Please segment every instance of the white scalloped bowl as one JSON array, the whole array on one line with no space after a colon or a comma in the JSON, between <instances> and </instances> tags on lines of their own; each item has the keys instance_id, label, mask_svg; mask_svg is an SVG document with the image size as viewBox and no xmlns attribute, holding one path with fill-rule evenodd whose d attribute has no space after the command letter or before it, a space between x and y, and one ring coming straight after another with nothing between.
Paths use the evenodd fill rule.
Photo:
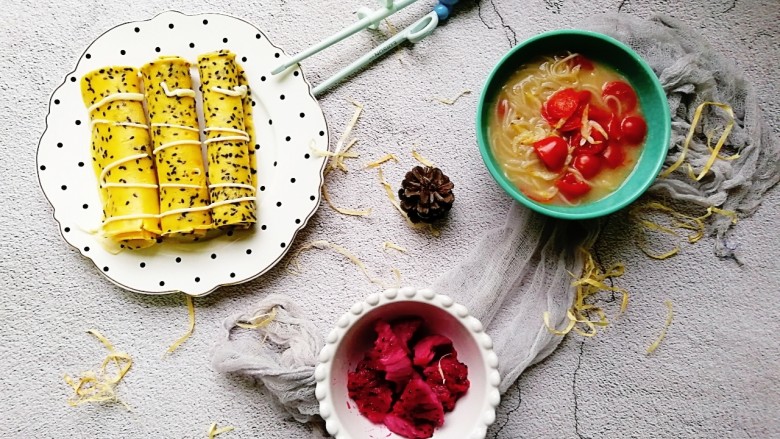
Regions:
<instances>
[{"instance_id":1,"label":"white scalloped bowl","mask_svg":"<svg viewBox=\"0 0 780 439\"><path fill-rule=\"evenodd\" d=\"M457 403L453 411L445 414L444 425L435 430L433 438L440 439L485 438L488 426L495 421L495 409L500 402L498 360L492 349L492 340L485 332L480 321L469 314L465 306L455 303L450 297L438 294L428 289L403 288L386 290L381 294L372 294L363 301L357 303L339 319L336 326L328 336L319 358L320 362L315 371L316 385L316 396L320 403L320 413L325 421L328 432L338 439L389 438L402 438L391 432L383 425L374 424L360 414L354 402L349 399L347 388L347 375L363 357L372 344L375 335L373 329L374 322L379 319L391 320L406 316L420 316L424 321L424 327L431 332L447 336L452 340L460 361L468 365L469 390Z\"/></svg>"}]
</instances>

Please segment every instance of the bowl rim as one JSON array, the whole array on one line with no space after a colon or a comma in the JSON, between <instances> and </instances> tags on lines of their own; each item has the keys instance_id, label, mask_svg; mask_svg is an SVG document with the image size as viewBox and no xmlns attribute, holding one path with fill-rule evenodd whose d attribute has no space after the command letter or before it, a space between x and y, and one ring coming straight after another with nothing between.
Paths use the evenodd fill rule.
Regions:
<instances>
[{"instance_id":1,"label":"bowl rim","mask_svg":"<svg viewBox=\"0 0 780 439\"><path fill-rule=\"evenodd\" d=\"M662 97L663 103L667 101L665 92L653 70L641 56L624 43L610 36L598 32L578 29L559 29L541 33L531 37L518 44L505 53L495 65L484 82L478 102L476 114L476 137L482 159L492 177L506 193L525 206L535 211L552 217L564 219L589 219L604 216L617 211L632 203L644 193L656 179L665 161L666 154L656 159L646 177L633 193L597 210L580 211L576 205L570 210L557 210L531 200L507 178L490 157L490 147L485 128L481 122L487 104L488 94L495 77L504 64L510 60L515 54L531 44L543 39L558 37L588 37L598 39L617 47L633 60L648 77L652 85L653 93ZM666 123L661 138L666 139L667 144L664 150L668 152L671 136L671 125ZM671 120L669 105L663 105L661 109L665 119ZM636 178L632 172L628 178Z\"/></svg>"},{"instance_id":2,"label":"bowl rim","mask_svg":"<svg viewBox=\"0 0 780 439\"><path fill-rule=\"evenodd\" d=\"M482 324L476 317L470 315L469 311L464 305L457 303L449 296L438 294L431 289L418 289L410 287L388 289L380 293L375 293L356 303L341 316L327 337L325 344L320 352L314 376L316 382L315 395L319 403L320 416L325 420L327 432L337 439L353 439L350 433L345 431L337 414L330 389L334 356L345 335L358 320L371 311L389 304L407 302L425 303L440 309L454 317L469 333L479 350L486 375L485 400L481 409L482 413L468 435L460 436L475 439L484 439L487 434L487 429L495 420L495 411L500 402L498 358L494 351L491 337L486 333Z\"/></svg>"}]
</instances>

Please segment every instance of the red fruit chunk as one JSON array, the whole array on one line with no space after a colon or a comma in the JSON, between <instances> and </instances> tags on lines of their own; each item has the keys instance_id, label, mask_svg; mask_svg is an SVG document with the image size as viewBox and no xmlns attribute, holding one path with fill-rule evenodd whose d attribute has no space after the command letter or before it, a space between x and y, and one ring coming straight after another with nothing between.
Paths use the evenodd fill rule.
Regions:
<instances>
[{"instance_id":1,"label":"red fruit chunk","mask_svg":"<svg viewBox=\"0 0 780 439\"><path fill-rule=\"evenodd\" d=\"M571 172L567 172L563 177L556 181L555 185L564 196L568 198L577 198L582 196L589 192L592 188L587 183L579 179L577 175Z\"/></svg>"},{"instance_id":2,"label":"red fruit chunk","mask_svg":"<svg viewBox=\"0 0 780 439\"><path fill-rule=\"evenodd\" d=\"M379 370L384 371L386 380L393 382L400 386L404 386L411 376L413 371L411 361L408 355L408 347L397 337L388 323L382 320L378 320L375 325L375 330L377 334L377 338L374 343L374 347L369 353L370 358L375 361Z\"/></svg>"},{"instance_id":3,"label":"red fruit chunk","mask_svg":"<svg viewBox=\"0 0 780 439\"><path fill-rule=\"evenodd\" d=\"M358 364L356 371L348 373L348 395L355 401L360 413L374 423L381 423L384 419L386 414L390 411L393 401L393 393L389 383L382 378L381 373L374 369L372 363L365 359Z\"/></svg>"},{"instance_id":4,"label":"red fruit chunk","mask_svg":"<svg viewBox=\"0 0 780 439\"><path fill-rule=\"evenodd\" d=\"M564 166L568 153L568 146L562 138L557 136L551 136L538 141L533 144L534 149L541 160L549 170L556 172L560 170Z\"/></svg>"},{"instance_id":5,"label":"red fruit chunk","mask_svg":"<svg viewBox=\"0 0 780 439\"><path fill-rule=\"evenodd\" d=\"M606 147L607 143L605 137L598 130L591 130L591 138L595 141L592 143L583 138L580 132L574 135L571 140L571 144L574 148L573 155L590 154L597 154L603 151Z\"/></svg>"},{"instance_id":6,"label":"red fruit chunk","mask_svg":"<svg viewBox=\"0 0 780 439\"><path fill-rule=\"evenodd\" d=\"M609 122L613 116L613 113L596 105L589 105L588 119L598 122L602 127L606 127Z\"/></svg>"},{"instance_id":7,"label":"red fruit chunk","mask_svg":"<svg viewBox=\"0 0 780 439\"><path fill-rule=\"evenodd\" d=\"M631 86L625 82L621 81L613 81L605 84L602 90L602 98L612 111L622 115L629 113L635 109L637 104L637 98L636 94Z\"/></svg>"},{"instance_id":8,"label":"red fruit chunk","mask_svg":"<svg viewBox=\"0 0 780 439\"><path fill-rule=\"evenodd\" d=\"M625 153L622 147L618 144L614 142L610 142L601 154L607 166L611 168L617 168L622 165L625 159Z\"/></svg>"},{"instance_id":9,"label":"red fruit chunk","mask_svg":"<svg viewBox=\"0 0 780 439\"><path fill-rule=\"evenodd\" d=\"M385 417L384 424L393 432L408 438L427 438L432 436L434 428L443 425L444 419L444 410L436 395L429 385L422 380L419 375L415 375L409 382L398 400L393 407L392 412Z\"/></svg>"},{"instance_id":10,"label":"red fruit chunk","mask_svg":"<svg viewBox=\"0 0 780 439\"><path fill-rule=\"evenodd\" d=\"M594 70L594 64L588 59L582 55L578 54L572 58L569 62L572 67L579 65L582 71L590 71Z\"/></svg>"},{"instance_id":11,"label":"red fruit chunk","mask_svg":"<svg viewBox=\"0 0 780 439\"><path fill-rule=\"evenodd\" d=\"M449 338L441 335L430 335L420 340L414 347L414 366L427 367L436 356L436 351L439 350L442 355L453 351L452 342Z\"/></svg>"},{"instance_id":12,"label":"red fruit chunk","mask_svg":"<svg viewBox=\"0 0 780 439\"><path fill-rule=\"evenodd\" d=\"M454 354L444 356L424 369L423 373L425 377L426 382L436 394L441 402L445 412L452 411L457 400L466 393L469 388L470 383L467 377L468 373L468 367L464 364L458 361Z\"/></svg>"},{"instance_id":13,"label":"red fruit chunk","mask_svg":"<svg viewBox=\"0 0 780 439\"><path fill-rule=\"evenodd\" d=\"M622 138L628 145L638 145L643 141L647 133L647 126L645 121L642 117L636 116L628 116L622 120L621 126Z\"/></svg>"},{"instance_id":14,"label":"red fruit chunk","mask_svg":"<svg viewBox=\"0 0 780 439\"><path fill-rule=\"evenodd\" d=\"M542 113L551 125L556 126L562 120L566 120L575 113L579 105L579 93L575 90L571 88L566 88L551 95L543 105Z\"/></svg>"},{"instance_id":15,"label":"red fruit chunk","mask_svg":"<svg viewBox=\"0 0 780 439\"><path fill-rule=\"evenodd\" d=\"M598 174L602 166L602 160L599 155L589 154L581 154L574 157L573 164L572 164L574 168L578 170L585 179L589 179Z\"/></svg>"},{"instance_id":16,"label":"red fruit chunk","mask_svg":"<svg viewBox=\"0 0 780 439\"><path fill-rule=\"evenodd\" d=\"M418 318L407 318L405 319L397 320L391 323L391 329L395 335L403 345L407 352L409 352L408 345L409 342L422 324L422 320Z\"/></svg>"}]
</instances>

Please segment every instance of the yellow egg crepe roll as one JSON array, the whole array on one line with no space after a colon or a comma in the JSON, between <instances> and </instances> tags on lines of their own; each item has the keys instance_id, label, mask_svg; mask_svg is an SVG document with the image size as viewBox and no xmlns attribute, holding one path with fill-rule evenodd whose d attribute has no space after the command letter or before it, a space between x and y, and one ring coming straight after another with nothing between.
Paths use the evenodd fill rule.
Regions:
<instances>
[{"instance_id":1,"label":"yellow egg crepe roll","mask_svg":"<svg viewBox=\"0 0 780 439\"><path fill-rule=\"evenodd\" d=\"M199 237L205 235L206 231L212 228L209 194L202 152L193 86L190 74L190 63L179 57L162 57L141 67L151 130L152 142L159 184L162 235Z\"/></svg>"},{"instance_id":2,"label":"yellow egg crepe roll","mask_svg":"<svg viewBox=\"0 0 780 439\"><path fill-rule=\"evenodd\" d=\"M259 145L255 132L253 113L254 102L251 96L251 88L248 82L244 69L238 64L239 80L239 86L246 86L246 93L242 100L244 115L244 126L249 138L248 144L250 159L250 164L252 179L252 185L256 188L258 187L257 178L258 180L257 169L257 160Z\"/></svg>"},{"instance_id":3,"label":"yellow egg crepe roll","mask_svg":"<svg viewBox=\"0 0 780 439\"><path fill-rule=\"evenodd\" d=\"M220 51L201 55L198 59L205 125L205 141L207 150L210 194L212 205L212 217L215 226L247 228L256 222L255 204L256 192L253 182L249 138L246 128L243 99L246 95L247 88L239 84L239 74L234 54L228 51Z\"/></svg>"},{"instance_id":4,"label":"yellow egg crepe roll","mask_svg":"<svg viewBox=\"0 0 780 439\"><path fill-rule=\"evenodd\" d=\"M142 89L138 69L131 67L107 67L87 73L81 80L82 98L88 109L91 124L91 153L94 173L97 177L103 208L103 231L106 236L131 248L144 248L153 245L161 232L159 222L159 203L157 178L152 157L150 135L144 110Z\"/></svg>"}]
</instances>

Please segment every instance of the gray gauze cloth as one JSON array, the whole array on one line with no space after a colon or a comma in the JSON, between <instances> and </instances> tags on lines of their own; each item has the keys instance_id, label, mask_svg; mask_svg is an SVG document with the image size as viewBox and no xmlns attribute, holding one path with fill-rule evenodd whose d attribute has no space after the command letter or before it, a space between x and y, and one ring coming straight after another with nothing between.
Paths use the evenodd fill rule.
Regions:
<instances>
[{"instance_id":1,"label":"gray gauze cloth","mask_svg":"<svg viewBox=\"0 0 780 439\"><path fill-rule=\"evenodd\" d=\"M735 211L742 217L751 215L758 207L763 195L780 177L780 143L761 118L756 94L734 64L714 51L698 34L677 20L659 16L646 21L626 15L607 15L593 18L588 27L624 42L640 54L654 70L665 90L671 111L672 137L666 167L677 161L697 106L706 101L727 103L733 107L736 122L722 153L741 155L734 161L717 160L706 177L699 182L690 179L684 166L653 184L649 192L690 205L705 207L714 206ZM553 352L562 339L546 330L542 318L543 312L550 311L550 324L560 328L564 325L575 294L570 274L582 272L583 261L576 247L589 247L598 236L600 222L566 222L543 217L515 203L510 209L504 226L485 233L469 256L438 279L433 286L436 291L449 295L469 308L483 323L494 340L495 350L500 360L501 390L505 391L526 368L540 361ZM213 365L218 371L251 376L265 385L277 405L297 420L304 422L314 419L318 412L312 376L323 337L285 296L271 295L252 310L229 317L225 323L223 336L214 348ZM710 154L706 141L706 134L722 132L728 121L722 111L707 107L703 113L700 128L691 143L686 160L697 170L703 167ZM279 324L273 324L262 330L273 343L250 341L231 333L237 320L264 313L277 306L281 307ZM728 242L729 218L715 216L709 225L711 234L716 235L715 253L720 256L733 258L735 246Z\"/></svg>"}]
</instances>

